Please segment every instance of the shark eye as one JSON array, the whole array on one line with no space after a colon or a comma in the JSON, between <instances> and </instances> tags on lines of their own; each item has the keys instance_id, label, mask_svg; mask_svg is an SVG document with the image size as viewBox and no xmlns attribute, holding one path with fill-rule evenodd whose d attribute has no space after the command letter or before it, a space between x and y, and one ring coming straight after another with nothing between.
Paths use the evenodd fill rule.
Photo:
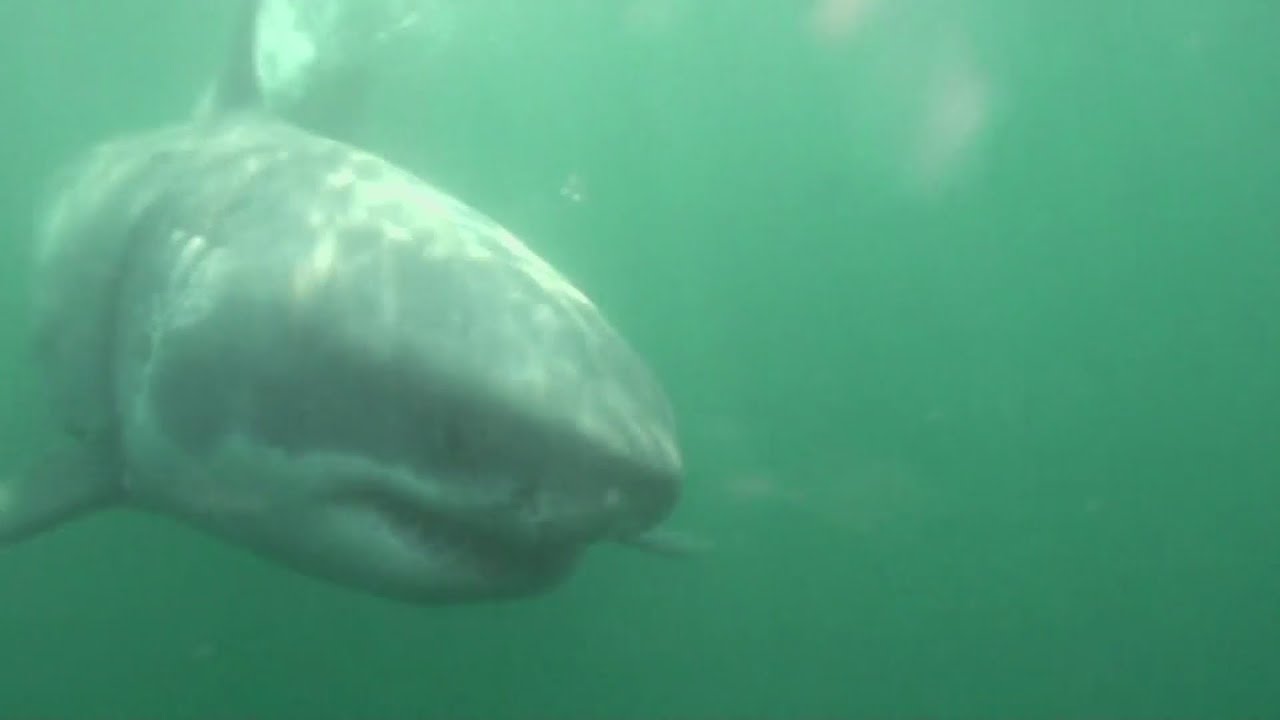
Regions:
<instances>
[{"instance_id":1,"label":"shark eye","mask_svg":"<svg viewBox=\"0 0 1280 720\"><path fill-rule=\"evenodd\" d=\"M465 463L469 454L469 447L464 433L458 421L454 420L444 422L441 433L441 440L445 456L454 464L460 465Z\"/></svg>"}]
</instances>

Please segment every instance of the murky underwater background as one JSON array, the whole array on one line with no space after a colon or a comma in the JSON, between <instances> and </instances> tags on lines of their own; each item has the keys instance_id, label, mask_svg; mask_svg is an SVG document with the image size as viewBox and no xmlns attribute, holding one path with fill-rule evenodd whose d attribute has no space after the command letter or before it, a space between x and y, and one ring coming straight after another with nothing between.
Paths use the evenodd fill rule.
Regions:
<instances>
[{"instance_id":1,"label":"murky underwater background","mask_svg":"<svg viewBox=\"0 0 1280 720\"><path fill-rule=\"evenodd\" d=\"M162 718L1265 717L1280 715L1280 413L1280 4L1264 0L1025 2L1002 0L436 0L427 44L383 83L370 144L504 222L590 293L658 370L678 407L689 470L686 499L671 523L715 542L713 554L680 562L602 548L568 586L535 601L493 606L419 610L303 579L164 519L109 512L0 553L0 717ZM51 435L25 347L26 257L36 204L58 165L107 135L180 119L224 53L233 3L146 1L0 3L0 174L1 462L13 470L29 459Z\"/></svg>"}]
</instances>

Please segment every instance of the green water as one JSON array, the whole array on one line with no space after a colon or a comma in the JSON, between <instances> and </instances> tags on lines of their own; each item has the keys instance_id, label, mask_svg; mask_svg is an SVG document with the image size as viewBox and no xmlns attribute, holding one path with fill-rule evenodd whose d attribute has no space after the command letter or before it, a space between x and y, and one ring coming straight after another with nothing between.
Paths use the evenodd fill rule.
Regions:
<instances>
[{"instance_id":1,"label":"green water","mask_svg":"<svg viewBox=\"0 0 1280 720\"><path fill-rule=\"evenodd\" d=\"M601 549L570 584L543 598L501 606L418 610L302 579L163 519L108 512L0 554L0 718L359 718L1280 717L1280 322L1280 54L1280 4L1263 0L1015 3L1004 0L705 0L440 0L448 23L422 67L400 73L380 104L369 142L509 225L591 294L661 374L678 409L689 470L686 497L672 523L714 541L715 553L684 563ZM37 200L56 165L105 136L178 118L222 53L231 11L202 3L58 0L0 4L0 87L4 87L0 219L3 464L18 468L49 435L25 348L26 251Z\"/></svg>"}]
</instances>

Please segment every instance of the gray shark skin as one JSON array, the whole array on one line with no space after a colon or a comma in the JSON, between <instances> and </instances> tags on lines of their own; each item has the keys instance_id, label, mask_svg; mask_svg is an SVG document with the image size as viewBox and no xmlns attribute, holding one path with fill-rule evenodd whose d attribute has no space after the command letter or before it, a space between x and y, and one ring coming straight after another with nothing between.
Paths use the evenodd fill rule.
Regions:
<instances>
[{"instance_id":1,"label":"gray shark skin","mask_svg":"<svg viewBox=\"0 0 1280 720\"><path fill-rule=\"evenodd\" d=\"M23 474L0 484L0 542L15 542L102 507L128 506L170 515L309 575L379 595L420 604L473 602L529 596L565 581L589 546L607 542L663 549L661 535L650 533L676 506L683 474L671 406L650 370L586 296L499 224L387 160L253 109L200 114L196 120L103 143L67 174L46 215L36 249L34 306L37 354L68 441Z\"/></svg>"}]
</instances>

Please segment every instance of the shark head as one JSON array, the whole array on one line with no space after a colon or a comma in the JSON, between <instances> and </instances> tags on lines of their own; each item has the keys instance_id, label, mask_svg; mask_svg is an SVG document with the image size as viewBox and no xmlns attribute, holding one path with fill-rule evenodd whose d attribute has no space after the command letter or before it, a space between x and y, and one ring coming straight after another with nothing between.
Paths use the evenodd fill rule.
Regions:
<instances>
[{"instance_id":1,"label":"shark head","mask_svg":"<svg viewBox=\"0 0 1280 720\"><path fill-rule=\"evenodd\" d=\"M126 454L134 471L129 493L316 574L418 602L447 602L524 594L547 587L567 574L583 551L592 544L636 541L668 515L678 499L682 470L670 405L645 363L586 296L499 224L415 176L370 153L268 119L231 117L186 128L147 150L155 167L140 167L130 186L154 188L130 234L145 236L121 286L121 320L114 367Z\"/></svg>"},{"instance_id":2,"label":"shark head","mask_svg":"<svg viewBox=\"0 0 1280 720\"><path fill-rule=\"evenodd\" d=\"M59 416L73 441L23 478L0 484L0 541L20 539L94 508L123 502L179 517L279 563L348 586L425 605L526 596L557 585L593 545L622 544L657 550L681 549L655 530L678 502L683 472L671 407L653 373L589 298L497 222L384 158L298 125L272 111L258 71L227 73L207 111L187 122L102 144L74 171L53 204L37 254L35 324ZM263 37L256 12L245 26L248 51Z\"/></svg>"}]
</instances>

